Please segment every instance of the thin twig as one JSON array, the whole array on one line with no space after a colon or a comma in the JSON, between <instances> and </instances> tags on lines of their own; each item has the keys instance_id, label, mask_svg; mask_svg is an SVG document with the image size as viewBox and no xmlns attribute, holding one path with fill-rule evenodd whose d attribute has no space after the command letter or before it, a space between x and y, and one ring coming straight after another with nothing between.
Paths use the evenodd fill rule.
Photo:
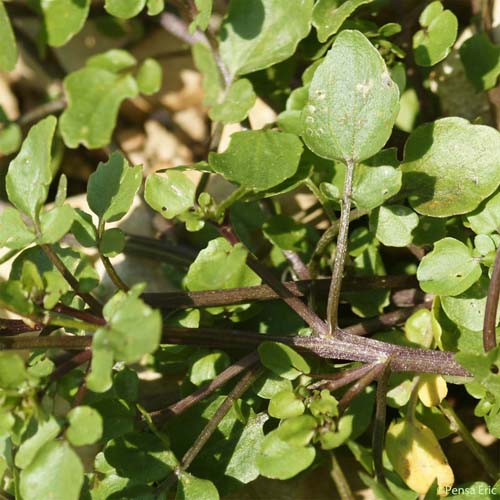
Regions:
<instances>
[{"instance_id":1,"label":"thin twig","mask_svg":"<svg viewBox=\"0 0 500 500\"><path fill-rule=\"evenodd\" d=\"M50 245L44 244L40 246L55 267L61 273L64 278L73 289L77 295L81 297L84 302L88 304L91 309L97 314L101 314L102 306L91 294L80 290L80 286L77 280L65 265Z\"/></svg>"},{"instance_id":2,"label":"thin twig","mask_svg":"<svg viewBox=\"0 0 500 500\"><path fill-rule=\"evenodd\" d=\"M178 416L190 408L199 401L203 400L240 373L259 361L259 357L256 351L254 351L227 368L206 385L200 388L184 398L163 409L155 411L149 413L150 417L154 419L159 423L163 423L167 419L171 417Z\"/></svg>"},{"instance_id":3,"label":"thin twig","mask_svg":"<svg viewBox=\"0 0 500 500\"><path fill-rule=\"evenodd\" d=\"M500 477L500 472L497 464L493 462L487 453L474 438L464 423L446 400L443 400L439 407L442 413L449 421L454 432L460 435L465 444L480 463L493 481L497 481Z\"/></svg>"},{"instance_id":4,"label":"thin twig","mask_svg":"<svg viewBox=\"0 0 500 500\"><path fill-rule=\"evenodd\" d=\"M322 380L308 386L308 390L321 389L326 389L332 392L349 384L359 379L380 363L377 362L331 374L326 373L324 374L310 374L309 376L313 378L321 378Z\"/></svg>"},{"instance_id":5,"label":"thin twig","mask_svg":"<svg viewBox=\"0 0 500 500\"><path fill-rule=\"evenodd\" d=\"M181 291L157 293L145 293L141 296L145 302L154 307L173 309L179 308L210 307L232 305L262 301L280 299L279 294L267 284L257 286L192 292ZM343 282L343 293L373 289L403 289L417 285L416 277L408 275L389 276L346 277ZM308 296L313 287L319 293L327 293L331 279L326 277L321 279L309 280L290 281L281 283L290 293L299 298Z\"/></svg>"},{"instance_id":6,"label":"thin twig","mask_svg":"<svg viewBox=\"0 0 500 500\"><path fill-rule=\"evenodd\" d=\"M340 298L340 292L344 268L345 260L347 253L349 223L351 204L351 198L355 163L352 159L346 162L346 173L342 198L340 224L339 232L335 254L330 288L327 307L327 320L329 327L329 334L333 335L338 325L338 309Z\"/></svg>"},{"instance_id":7,"label":"thin twig","mask_svg":"<svg viewBox=\"0 0 500 500\"><path fill-rule=\"evenodd\" d=\"M385 363L378 363L369 371L362 377L350 388L346 392L340 400L338 405L339 415L341 416L345 411L353 399L357 396L369 385L377 378L379 377L385 367Z\"/></svg>"},{"instance_id":8,"label":"thin twig","mask_svg":"<svg viewBox=\"0 0 500 500\"><path fill-rule=\"evenodd\" d=\"M385 479L382 459L383 455L385 436L385 429L387 402L387 398L388 384L391 371L390 365L391 363L391 357L386 362L378 380L376 395L376 408L372 439L372 448L375 473L378 481L385 485Z\"/></svg>"},{"instance_id":9,"label":"thin twig","mask_svg":"<svg viewBox=\"0 0 500 500\"><path fill-rule=\"evenodd\" d=\"M496 337L496 324L497 314L500 292L500 246L497 251L487 297L485 309L483 329L483 345L486 352L495 348L497 344Z\"/></svg>"},{"instance_id":10,"label":"thin twig","mask_svg":"<svg viewBox=\"0 0 500 500\"><path fill-rule=\"evenodd\" d=\"M296 251L289 250L283 250L284 255L290 264L292 269L294 273L299 279L303 280L307 280L311 279L311 276L309 270Z\"/></svg>"},{"instance_id":11,"label":"thin twig","mask_svg":"<svg viewBox=\"0 0 500 500\"><path fill-rule=\"evenodd\" d=\"M236 400L241 397L260 375L262 371L259 365L250 368L231 391L221 404L193 444L185 454L182 459L181 463L176 469L157 489L158 493L168 491L182 472L188 469L193 461L216 430L219 424L229 411Z\"/></svg>"},{"instance_id":12,"label":"thin twig","mask_svg":"<svg viewBox=\"0 0 500 500\"><path fill-rule=\"evenodd\" d=\"M339 496L340 500L354 500L355 497L336 457L334 452L330 452L331 462L330 475L336 486Z\"/></svg>"}]
</instances>

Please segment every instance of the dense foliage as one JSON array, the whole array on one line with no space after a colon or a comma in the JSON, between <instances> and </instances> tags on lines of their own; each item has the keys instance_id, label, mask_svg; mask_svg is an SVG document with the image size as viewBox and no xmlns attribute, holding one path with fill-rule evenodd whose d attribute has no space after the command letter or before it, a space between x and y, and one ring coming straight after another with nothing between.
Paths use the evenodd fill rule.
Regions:
<instances>
[{"instance_id":1,"label":"dense foliage","mask_svg":"<svg viewBox=\"0 0 500 500\"><path fill-rule=\"evenodd\" d=\"M374 0L104 0L0 1L0 69L7 73L34 60L55 71L61 86L48 86L39 106L28 106L17 120L0 108L0 151L7 163L2 176L6 201L0 206L0 261L10 272L0 286L0 497L28 500L119 499L203 499L273 497L277 482L286 498L299 498L286 487L326 469L334 483L321 483L325 498L353 498L355 489L367 488L375 498L412 500L423 494L429 500L466 487L473 498L490 499L500 487L498 463L491 454L500 435L500 352L496 338L500 267L495 261L500 242L500 135L495 114L500 112L495 86L500 72L500 48L492 36L490 2L433 2ZM184 40L203 79L204 103L212 129L194 163L155 171L136 164L115 139L125 103L156 94L169 76L157 59L132 55L133 45L114 44L122 32L135 29L135 44L159 26ZM60 75L56 49L84 42L77 35L96 20L108 44L95 47L82 66ZM115 260L142 249L142 256L156 261L156 273L166 275L177 289L152 293L139 265L134 279L122 275ZM86 205L75 207L66 193L79 191L62 171L69 150L81 155L100 154L86 183ZM169 228L155 240L139 239L121 224L140 198ZM464 443L468 462L478 463L482 474L472 477L446 458L456 436ZM491 106L492 116L472 104L466 110L446 104L446 94L460 91ZM248 118L257 101L267 104L277 118L258 127ZM306 191L315 197L310 207L294 211L289 200ZM162 400L147 397L147 385L162 380ZM484 418L491 450L475 440ZM95 268L101 264L115 288L111 294ZM210 188L212 179L225 179L225 195ZM445 79L460 81L448 91ZM300 499L316 498L309 490Z\"/></svg>"}]
</instances>

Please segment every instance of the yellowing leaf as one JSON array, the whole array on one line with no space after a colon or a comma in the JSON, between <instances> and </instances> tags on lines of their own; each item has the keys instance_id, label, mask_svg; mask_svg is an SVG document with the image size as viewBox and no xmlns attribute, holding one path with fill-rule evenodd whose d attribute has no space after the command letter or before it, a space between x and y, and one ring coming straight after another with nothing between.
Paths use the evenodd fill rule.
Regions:
<instances>
[{"instance_id":1,"label":"yellowing leaf","mask_svg":"<svg viewBox=\"0 0 500 500\"><path fill-rule=\"evenodd\" d=\"M403 420L390 424L386 437L386 452L391 463L396 471L410 488L420 494L425 494L437 478L438 491L444 491L444 489L453 485L454 479L453 471L449 465L436 437L428 427L417 421L413 422Z\"/></svg>"},{"instance_id":2,"label":"yellowing leaf","mask_svg":"<svg viewBox=\"0 0 500 500\"><path fill-rule=\"evenodd\" d=\"M435 406L441 403L448 393L447 384L444 378L440 375L424 374L420 378L418 392L418 396L421 402L427 407Z\"/></svg>"}]
</instances>

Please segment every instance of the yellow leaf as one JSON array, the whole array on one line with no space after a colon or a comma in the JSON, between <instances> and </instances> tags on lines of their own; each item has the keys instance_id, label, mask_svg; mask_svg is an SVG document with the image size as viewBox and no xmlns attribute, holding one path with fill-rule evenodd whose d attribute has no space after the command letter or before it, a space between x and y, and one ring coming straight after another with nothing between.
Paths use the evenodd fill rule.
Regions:
<instances>
[{"instance_id":1,"label":"yellow leaf","mask_svg":"<svg viewBox=\"0 0 500 500\"><path fill-rule=\"evenodd\" d=\"M425 494L436 478L438 485L438 491L444 495L447 488L451 488L454 481L454 475L441 448L437 439L431 429L417 421L400 420L391 424L388 430L386 438L386 452L391 463L396 471L410 488L420 494Z\"/></svg>"},{"instance_id":2,"label":"yellow leaf","mask_svg":"<svg viewBox=\"0 0 500 500\"><path fill-rule=\"evenodd\" d=\"M441 375L424 374L420 376L418 392L418 396L420 400L426 407L430 407L438 405L446 396L448 391L445 379Z\"/></svg>"}]
</instances>

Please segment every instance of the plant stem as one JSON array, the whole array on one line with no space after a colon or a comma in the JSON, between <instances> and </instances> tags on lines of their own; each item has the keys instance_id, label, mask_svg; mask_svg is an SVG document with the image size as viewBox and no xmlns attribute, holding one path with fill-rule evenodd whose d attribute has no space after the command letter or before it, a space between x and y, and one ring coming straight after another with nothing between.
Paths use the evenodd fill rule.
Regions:
<instances>
[{"instance_id":1,"label":"plant stem","mask_svg":"<svg viewBox=\"0 0 500 500\"><path fill-rule=\"evenodd\" d=\"M354 500L355 498L348 482L336 457L334 452L330 452L330 455L332 464L330 470L330 475L337 489L339 496L340 500Z\"/></svg>"},{"instance_id":2,"label":"plant stem","mask_svg":"<svg viewBox=\"0 0 500 500\"><path fill-rule=\"evenodd\" d=\"M99 315L102 311L102 305L89 293L83 292L80 290L80 286L77 280L65 265L51 246L47 244L44 244L40 246L55 267L61 273L64 278L73 289L77 295L81 297L84 302L93 310L93 312Z\"/></svg>"},{"instance_id":3,"label":"plant stem","mask_svg":"<svg viewBox=\"0 0 500 500\"><path fill-rule=\"evenodd\" d=\"M500 247L499 247L496 254L491 280L489 286L485 310L483 329L483 345L486 352L495 348L497 344L496 337L496 322L500 291Z\"/></svg>"},{"instance_id":4,"label":"plant stem","mask_svg":"<svg viewBox=\"0 0 500 500\"><path fill-rule=\"evenodd\" d=\"M299 279L304 280L308 280L311 278L310 273L308 269L297 252L290 250L283 250L283 254L289 262L294 273Z\"/></svg>"},{"instance_id":5,"label":"plant stem","mask_svg":"<svg viewBox=\"0 0 500 500\"><path fill-rule=\"evenodd\" d=\"M327 320L329 327L329 334L333 335L338 325L338 309L340 298L340 292L346 255L347 254L348 236L349 222L351 203L352 188L355 164L353 160L347 160L346 165L346 174L341 206L341 212L339 232L335 254L332 276L328 300L327 311Z\"/></svg>"},{"instance_id":6,"label":"plant stem","mask_svg":"<svg viewBox=\"0 0 500 500\"><path fill-rule=\"evenodd\" d=\"M497 481L500 476L500 472L496 464L491 459L486 452L475 439L457 414L446 400L443 400L439 407L444 416L448 419L453 430L460 435L465 444L476 458L480 462L484 469L493 481Z\"/></svg>"},{"instance_id":7,"label":"plant stem","mask_svg":"<svg viewBox=\"0 0 500 500\"><path fill-rule=\"evenodd\" d=\"M181 291L158 293L145 293L141 295L145 302L154 307L174 309L179 308L210 307L232 305L261 301L279 299L280 295L267 284L257 286L192 292ZM343 282L343 292L349 292L374 288L378 289L382 288L403 289L416 285L414 276L402 275L389 276L346 277ZM281 283L289 292L299 298L308 296L314 286L315 291L327 293L331 278L320 278L322 279L291 281ZM368 324L373 319L362 322Z\"/></svg>"},{"instance_id":8,"label":"plant stem","mask_svg":"<svg viewBox=\"0 0 500 500\"><path fill-rule=\"evenodd\" d=\"M384 368L379 377L377 385L376 398L376 408L373 432L372 437L372 444L374 467L377 480L385 485L385 481L383 465L383 454L385 438L385 429L387 402L387 398L388 384L391 371L390 367L391 359L390 357L385 364Z\"/></svg>"},{"instance_id":9,"label":"plant stem","mask_svg":"<svg viewBox=\"0 0 500 500\"><path fill-rule=\"evenodd\" d=\"M352 387L348 389L339 402L338 408L339 412L339 416L341 416L347 408L353 399L357 396L380 375L386 365L383 363L378 363L372 367L370 371L369 371L359 379L356 382Z\"/></svg>"},{"instance_id":10,"label":"plant stem","mask_svg":"<svg viewBox=\"0 0 500 500\"><path fill-rule=\"evenodd\" d=\"M58 326L57 327L69 328L83 330L91 332L95 332L98 328L96 324L83 321L69 317L65 317L58 315L52 315L50 313L44 325Z\"/></svg>"},{"instance_id":11,"label":"plant stem","mask_svg":"<svg viewBox=\"0 0 500 500\"><path fill-rule=\"evenodd\" d=\"M10 250L0 257L0 265L1 265L8 261L17 255L22 250L15 249L14 250Z\"/></svg>"},{"instance_id":12,"label":"plant stem","mask_svg":"<svg viewBox=\"0 0 500 500\"><path fill-rule=\"evenodd\" d=\"M101 220L98 227L98 237L99 241L98 248L98 253L100 258L109 277L113 283L118 289L123 291L127 293L129 289L128 285L121 279L109 258L102 253L99 247L100 246L100 242L104 233L105 227L105 221Z\"/></svg>"},{"instance_id":13,"label":"plant stem","mask_svg":"<svg viewBox=\"0 0 500 500\"><path fill-rule=\"evenodd\" d=\"M315 378L321 378L322 380L308 386L308 390L321 389L326 389L332 392L353 382L354 382L372 370L379 363L371 363L360 367L354 368L331 374L309 374L310 377Z\"/></svg>"},{"instance_id":14,"label":"plant stem","mask_svg":"<svg viewBox=\"0 0 500 500\"><path fill-rule=\"evenodd\" d=\"M407 372L428 373L464 377L470 377L469 372L456 362L452 352L406 347L387 343L368 338L351 335L342 330L338 331L335 339L328 337L324 338L287 335L265 335L255 332L247 332L239 330L222 330L215 328L202 328L194 329L179 327L169 327L164 330L162 342L170 344L203 346L211 348L232 349L254 349L265 341L281 342L303 353L326 359L381 364L392 354L391 368L395 372ZM58 348L68 350L81 350L91 346L92 336L68 336L29 337L11 336L0 337L0 349L45 349Z\"/></svg>"},{"instance_id":15,"label":"plant stem","mask_svg":"<svg viewBox=\"0 0 500 500\"><path fill-rule=\"evenodd\" d=\"M418 375L414 378L412 390L410 396L406 410L406 417L409 422L414 422L415 416L416 406L418 402L418 393L420 382L420 378Z\"/></svg>"},{"instance_id":16,"label":"plant stem","mask_svg":"<svg viewBox=\"0 0 500 500\"><path fill-rule=\"evenodd\" d=\"M238 187L226 198L217 206L214 216L215 221L220 222L223 217L225 212L229 207L243 196L244 196L247 191L244 187Z\"/></svg>"},{"instance_id":17,"label":"plant stem","mask_svg":"<svg viewBox=\"0 0 500 500\"><path fill-rule=\"evenodd\" d=\"M329 245L338 234L340 229L340 220L335 220L325 231L322 235L315 248L308 265L312 276L315 277L317 273L317 261L324 253ZM362 209L353 209L349 215L349 221L351 222L360 218L368 214L368 210Z\"/></svg>"},{"instance_id":18,"label":"plant stem","mask_svg":"<svg viewBox=\"0 0 500 500\"><path fill-rule=\"evenodd\" d=\"M256 351L254 351L227 368L206 385L195 391L186 397L164 409L154 411L149 414L151 418L156 419L159 423L163 423L167 419L171 417L178 416L198 402L204 399L237 375L259 361L259 357Z\"/></svg>"},{"instance_id":19,"label":"plant stem","mask_svg":"<svg viewBox=\"0 0 500 500\"><path fill-rule=\"evenodd\" d=\"M216 430L219 424L229 411L236 400L241 397L260 375L262 371L259 365L255 365L247 371L221 404L198 437L183 457L180 465L176 468L175 472L158 487L158 492L167 492L174 483L176 479L183 471L187 470L201 450Z\"/></svg>"}]
</instances>

